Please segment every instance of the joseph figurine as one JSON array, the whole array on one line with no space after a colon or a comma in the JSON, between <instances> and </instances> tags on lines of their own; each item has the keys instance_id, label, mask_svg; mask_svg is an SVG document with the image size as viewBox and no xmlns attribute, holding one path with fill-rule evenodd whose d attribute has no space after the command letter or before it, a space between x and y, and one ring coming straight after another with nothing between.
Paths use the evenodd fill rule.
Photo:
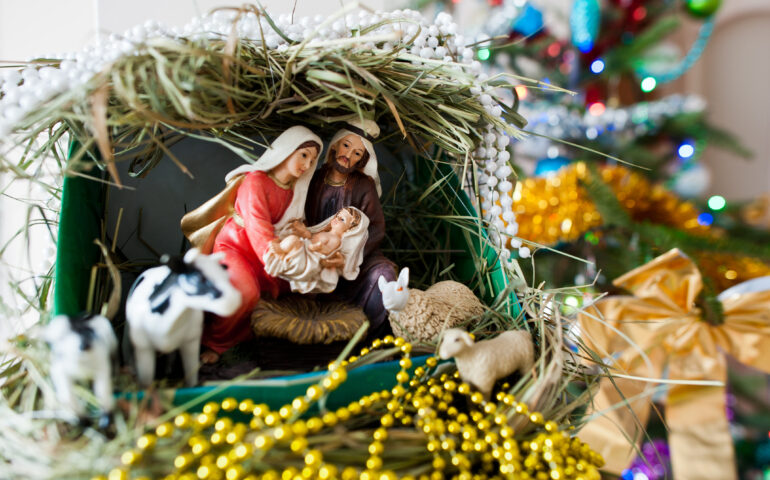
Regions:
<instances>
[{"instance_id":1,"label":"joseph figurine","mask_svg":"<svg viewBox=\"0 0 770 480\"><path fill-rule=\"evenodd\" d=\"M318 224L344 207L353 206L364 212L369 219L368 238L364 248L364 257L358 277L352 281L341 279L331 296L361 306L370 322L369 338L379 338L392 333L377 281L380 276L391 282L396 279L396 266L381 253L380 245L385 235L385 221L380 201L381 189L377 166L377 160L372 142L379 134L379 128L374 121L356 119L351 121L333 136L323 165L312 177L305 206L306 225ZM327 266L337 266L332 258Z\"/></svg>"}]
</instances>

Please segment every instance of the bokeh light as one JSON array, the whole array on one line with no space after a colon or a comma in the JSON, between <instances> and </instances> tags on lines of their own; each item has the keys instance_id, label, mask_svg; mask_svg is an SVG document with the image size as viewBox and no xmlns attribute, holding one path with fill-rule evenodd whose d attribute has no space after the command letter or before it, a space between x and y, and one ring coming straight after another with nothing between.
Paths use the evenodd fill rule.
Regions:
<instances>
[{"instance_id":1,"label":"bokeh light","mask_svg":"<svg viewBox=\"0 0 770 480\"><path fill-rule=\"evenodd\" d=\"M656 88L657 84L657 81L652 77L645 77L642 81L641 83L641 87L642 91L648 93L652 91Z\"/></svg>"},{"instance_id":2,"label":"bokeh light","mask_svg":"<svg viewBox=\"0 0 770 480\"><path fill-rule=\"evenodd\" d=\"M723 209L726 205L726 199L722 196L718 195L714 195L708 199L708 205L711 210L718 211Z\"/></svg>"},{"instance_id":3,"label":"bokeh light","mask_svg":"<svg viewBox=\"0 0 770 480\"><path fill-rule=\"evenodd\" d=\"M713 224L714 218L712 214L704 212L699 215L698 214L697 220L698 224L702 226L709 226Z\"/></svg>"},{"instance_id":4,"label":"bokeh light","mask_svg":"<svg viewBox=\"0 0 770 480\"><path fill-rule=\"evenodd\" d=\"M689 143L682 143L678 149L678 153L681 158L686 159L691 157L695 154L695 149L693 145Z\"/></svg>"},{"instance_id":5,"label":"bokeh light","mask_svg":"<svg viewBox=\"0 0 770 480\"><path fill-rule=\"evenodd\" d=\"M598 116L602 115L605 112L606 108L604 104L600 102L596 102L592 104L591 104L589 108L589 112L591 115Z\"/></svg>"}]
</instances>

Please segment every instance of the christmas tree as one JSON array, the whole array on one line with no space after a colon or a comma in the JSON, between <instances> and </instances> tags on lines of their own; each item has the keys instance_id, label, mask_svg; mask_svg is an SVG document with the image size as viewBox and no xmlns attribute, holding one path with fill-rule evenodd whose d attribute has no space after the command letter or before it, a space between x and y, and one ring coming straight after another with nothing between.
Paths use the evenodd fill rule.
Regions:
<instances>
[{"instance_id":1,"label":"christmas tree","mask_svg":"<svg viewBox=\"0 0 770 480\"><path fill-rule=\"evenodd\" d=\"M716 294L747 280L769 274L768 232L764 226L767 200L762 198L745 205L729 205L722 196L705 197L711 174L699 158L707 148L729 149L738 158L752 156L732 133L714 127L708 120L706 101L694 95L662 95L660 86L678 79L697 62L711 35L719 1L687 2L629 0L556 2L544 0L462 0L450 2L419 2L423 8L447 9L465 21L463 32L489 75L517 75L522 85L504 94L527 120L528 138L512 143L511 163L519 178L511 194L514 216L503 218L511 246L527 245L536 250L536 261L520 263L528 277L555 289L584 284L583 294L569 295L566 302L576 310L589 306L599 292L621 293L613 280L676 247L692 258L703 276L703 291L696 302L705 320L716 327L724 323L722 308ZM653 424L636 460L624 473L624 478L662 478L671 471L667 444L654 437L665 437L665 428ZM738 450L738 466L742 476L763 467L762 454L767 430L744 426L745 415L731 413ZM731 369L731 389L726 400L754 412L762 402L761 388L744 388L757 379L743 369ZM668 40L686 17L701 22L699 32L685 53ZM482 208L488 212L508 200L491 197ZM545 88L543 83L569 89L572 96ZM498 183L496 171L478 181Z\"/></svg>"}]
</instances>

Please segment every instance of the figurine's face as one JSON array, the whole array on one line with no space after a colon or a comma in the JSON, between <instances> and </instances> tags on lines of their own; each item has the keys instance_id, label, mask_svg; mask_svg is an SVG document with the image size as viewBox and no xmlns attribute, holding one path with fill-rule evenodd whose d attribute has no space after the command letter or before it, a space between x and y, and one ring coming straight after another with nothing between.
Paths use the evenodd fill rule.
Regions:
<instances>
[{"instance_id":1,"label":"figurine's face","mask_svg":"<svg viewBox=\"0 0 770 480\"><path fill-rule=\"evenodd\" d=\"M346 169L351 169L355 168L356 164L361 161L366 151L363 143L358 135L351 134L344 137L338 141L334 149L336 154L335 159L337 163Z\"/></svg>"},{"instance_id":2,"label":"figurine's face","mask_svg":"<svg viewBox=\"0 0 770 480\"><path fill-rule=\"evenodd\" d=\"M351 228L354 222L354 218L352 214L347 210L343 209L334 216L330 222L330 226L333 231L339 233L345 232Z\"/></svg>"},{"instance_id":3,"label":"figurine's face","mask_svg":"<svg viewBox=\"0 0 770 480\"><path fill-rule=\"evenodd\" d=\"M310 147L304 147L294 151L285 161L288 173L295 179L301 176L310 168L318 153L317 149Z\"/></svg>"}]
</instances>

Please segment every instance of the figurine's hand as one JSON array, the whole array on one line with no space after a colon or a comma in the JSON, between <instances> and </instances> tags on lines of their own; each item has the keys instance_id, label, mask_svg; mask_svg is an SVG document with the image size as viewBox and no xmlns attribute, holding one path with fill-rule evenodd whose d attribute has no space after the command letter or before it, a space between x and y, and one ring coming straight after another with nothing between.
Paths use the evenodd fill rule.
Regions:
<instances>
[{"instance_id":1,"label":"figurine's hand","mask_svg":"<svg viewBox=\"0 0 770 480\"><path fill-rule=\"evenodd\" d=\"M345 261L344 256L340 252L336 252L336 253L325 259L321 259L319 263L324 268L335 268L340 269L344 267Z\"/></svg>"},{"instance_id":2,"label":"figurine's hand","mask_svg":"<svg viewBox=\"0 0 770 480\"><path fill-rule=\"evenodd\" d=\"M303 238L311 238L311 234L305 225L301 220L294 220L290 225L291 229L294 234Z\"/></svg>"},{"instance_id":3,"label":"figurine's hand","mask_svg":"<svg viewBox=\"0 0 770 480\"><path fill-rule=\"evenodd\" d=\"M270 243L270 247L274 252L278 254L282 253L282 251L280 247L280 240L276 238L277 239L273 239Z\"/></svg>"}]
</instances>

